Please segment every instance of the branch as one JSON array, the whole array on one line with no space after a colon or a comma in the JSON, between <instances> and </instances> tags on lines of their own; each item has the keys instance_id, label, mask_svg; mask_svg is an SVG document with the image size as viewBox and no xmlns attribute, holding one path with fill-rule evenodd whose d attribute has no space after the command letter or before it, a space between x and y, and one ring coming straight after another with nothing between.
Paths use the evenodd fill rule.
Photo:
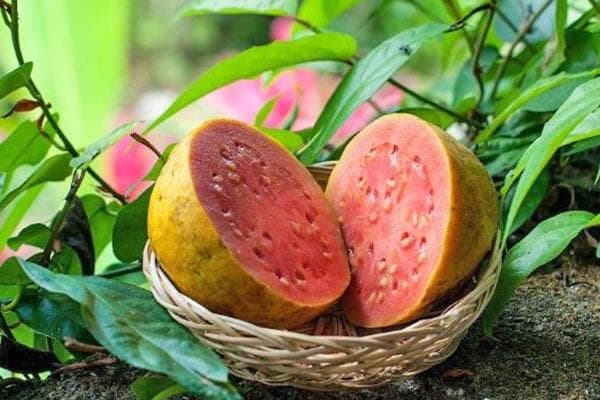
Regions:
<instances>
[{"instance_id":1,"label":"branch","mask_svg":"<svg viewBox=\"0 0 600 400\"><path fill-rule=\"evenodd\" d=\"M84 169L80 171L75 171L68 194L67 194L64 205L53 224L49 239L47 241L40 258L40 265L47 267L50 262L50 257L56 240L60 232L60 230L67 215L76 196L77 191L81 185L86 172L86 170Z\"/></svg>"},{"instance_id":2,"label":"branch","mask_svg":"<svg viewBox=\"0 0 600 400\"><path fill-rule=\"evenodd\" d=\"M479 90L479 95L477 101L474 108L476 110L478 109L484 97L484 86L482 78L482 69L479 61L485 41L489 32L494 15L495 7L491 6L489 9L483 30L477 42L473 58L472 68L472 72L477 82Z\"/></svg>"},{"instance_id":3,"label":"branch","mask_svg":"<svg viewBox=\"0 0 600 400\"><path fill-rule=\"evenodd\" d=\"M41 93L30 77L27 87L31 95L38 101L39 105L47 119L66 149L73 157L77 157L79 153L62 130L50 112L48 104L44 99ZM14 51L19 65L24 65L24 60L19 39L18 0L13 0L10 7L11 15L11 22L9 26L11 31L11 37ZM123 204L127 204L127 199L113 188L92 169L90 167L89 173L101 186L105 192L109 193L120 202Z\"/></svg>"},{"instance_id":4,"label":"branch","mask_svg":"<svg viewBox=\"0 0 600 400\"><path fill-rule=\"evenodd\" d=\"M111 365L118 363L118 359L114 357L107 357L101 359L85 362L75 362L67 365L63 367L57 369L51 372L51 375L56 375L62 373L66 371L70 371L80 369L84 369L97 367Z\"/></svg>"},{"instance_id":5,"label":"branch","mask_svg":"<svg viewBox=\"0 0 600 400\"><path fill-rule=\"evenodd\" d=\"M502 78L507 67L511 59L516 46L525 36L530 31L532 26L545 10L552 2L554 0L546 0L544 4L532 15L525 21L519 29L519 33L512 43L506 56L503 62L498 70L494 79L494 84L491 93L491 97L494 97L498 89L499 83Z\"/></svg>"},{"instance_id":6,"label":"branch","mask_svg":"<svg viewBox=\"0 0 600 400\"><path fill-rule=\"evenodd\" d=\"M106 348L99 346L78 341L74 338L70 337L64 337L64 346L69 350L78 352L83 353L91 353L106 352Z\"/></svg>"}]
</instances>

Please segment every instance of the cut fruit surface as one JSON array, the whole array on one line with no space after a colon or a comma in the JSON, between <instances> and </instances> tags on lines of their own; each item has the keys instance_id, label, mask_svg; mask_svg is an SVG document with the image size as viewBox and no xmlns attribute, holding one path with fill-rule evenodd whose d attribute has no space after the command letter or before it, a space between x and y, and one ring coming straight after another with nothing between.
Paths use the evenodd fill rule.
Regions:
<instances>
[{"instance_id":1,"label":"cut fruit surface","mask_svg":"<svg viewBox=\"0 0 600 400\"><path fill-rule=\"evenodd\" d=\"M270 327L293 327L301 325L325 310L342 295L350 280L347 259L340 231L333 212L320 188L303 166L286 150L248 125L229 120L213 120L201 126L174 150L154 188L149 209L149 234L152 246L163 268L181 291L212 310Z\"/></svg>"},{"instance_id":2,"label":"cut fruit surface","mask_svg":"<svg viewBox=\"0 0 600 400\"><path fill-rule=\"evenodd\" d=\"M350 321L358 325L370 327L383 327L416 319L426 313L434 303L445 296L469 277L490 247L497 228L497 201L493 184L483 166L469 150L440 129L412 115L398 114L382 117L368 126L349 144L331 175L326 193L339 219L346 244L352 273L352 281L343 301L343 307Z\"/></svg>"}]
</instances>

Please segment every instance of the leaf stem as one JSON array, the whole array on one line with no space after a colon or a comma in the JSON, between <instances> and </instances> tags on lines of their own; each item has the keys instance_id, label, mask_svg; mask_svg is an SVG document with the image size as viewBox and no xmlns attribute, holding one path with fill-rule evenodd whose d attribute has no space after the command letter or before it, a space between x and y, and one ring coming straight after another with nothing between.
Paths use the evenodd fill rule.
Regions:
<instances>
[{"instance_id":1,"label":"leaf stem","mask_svg":"<svg viewBox=\"0 0 600 400\"><path fill-rule=\"evenodd\" d=\"M148 140L142 136L137 133L134 132L129 135L134 139L134 140L143 145L153 152L156 156L164 162L166 161L162 153Z\"/></svg>"},{"instance_id":2,"label":"leaf stem","mask_svg":"<svg viewBox=\"0 0 600 400\"><path fill-rule=\"evenodd\" d=\"M497 72L494 78L494 84L491 93L491 98L494 98L498 89L500 82L511 59L514 51L517 45L526 35L530 30L533 25L542 14L545 10L552 2L554 0L546 0L538 10L533 14L523 23L519 29L518 35L513 41L510 46L509 50L503 62Z\"/></svg>"},{"instance_id":3,"label":"leaf stem","mask_svg":"<svg viewBox=\"0 0 600 400\"><path fill-rule=\"evenodd\" d=\"M65 148L73 157L77 157L79 153L62 130L51 113L48 106L41 93L35 84L32 78L30 78L27 87L30 93L39 104L46 118L61 140ZM14 51L19 65L25 64L21 48L19 36L19 29L18 0L13 0L11 6L11 22L9 25L11 33L11 37ZM90 168L89 173L100 185L106 192L111 194L116 199L123 204L127 203L126 197L119 193L102 178L94 170Z\"/></svg>"},{"instance_id":4,"label":"leaf stem","mask_svg":"<svg viewBox=\"0 0 600 400\"><path fill-rule=\"evenodd\" d=\"M479 107L484 97L484 86L482 76L483 71L481 66L479 62L484 44L490 29L492 21L494 17L494 12L496 8L494 1L492 1L488 10L483 30L479 37L475 47L475 51L473 57L472 72L477 82L479 90L479 95L476 103L474 108L476 111Z\"/></svg>"},{"instance_id":5,"label":"leaf stem","mask_svg":"<svg viewBox=\"0 0 600 400\"><path fill-rule=\"evenodd\" d=\"M54 243L58 236L67 215L76 196L77 191L81 185L86 172L86 168L81 170L76 170L73 176L70 188L65 200L65 204L54 221L48 241L47 241L40 258L40 265L47 267L50 262L50 258L54 245Z\"/></svg>"}]
</instances>

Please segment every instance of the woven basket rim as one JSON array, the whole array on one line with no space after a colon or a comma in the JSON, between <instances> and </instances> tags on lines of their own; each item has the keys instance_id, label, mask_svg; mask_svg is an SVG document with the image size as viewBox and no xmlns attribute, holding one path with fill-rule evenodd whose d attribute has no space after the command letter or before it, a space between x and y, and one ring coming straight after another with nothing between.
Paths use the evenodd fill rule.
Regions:
<instances>
[{"instance_id":1,"label":"woven basket rim","mask_svg":"<svg viewBox=\"0 0 600 400\"><path fill-rule=\"evenodd\" d=\"M499 234L497 234L488 256L483 259L475 274L477 282L469 291L446 306L433 316L418 319L409 323L396 325L386 328L385 332L380 332L357 336L325 335L310 334L290 330L265 327L237 318L213 312L193 299L180 292L159 263L153 251L149 239L144 247L143 270L152 287L154 283L148 270L152 263L162 273L172 286L179 296L212 317L232 324L245 326L251 330L264 332L273 335L278 335L292 339L310 341L317 339L328 340L336 340L341 338L355 340L362 340L367 341L380 339L384 337L397 334L404 331L408 332L441 319L449 314L462 303L466 302L472 297L479 298L472 295L494 274L492 288L493 293L498 280L501 263ZM487 260L487 266L481 265ZM155 259L151 262L151 258Z\"/></svg>"}]
</instances>

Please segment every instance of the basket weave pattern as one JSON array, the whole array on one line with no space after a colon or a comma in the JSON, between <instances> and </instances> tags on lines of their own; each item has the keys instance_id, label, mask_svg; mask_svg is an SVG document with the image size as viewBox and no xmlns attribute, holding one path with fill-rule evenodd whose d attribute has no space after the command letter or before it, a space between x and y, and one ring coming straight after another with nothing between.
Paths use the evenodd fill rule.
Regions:
<instances>
[{"instance_id":1,"label":"basket weave pattern","mask_svg":"<svg viewBox=\"0 0 600 400\"><path fill-rule=\"evenodd\" d=\"M496 243L487 263L473 279L472 289L461 298L434 315L407 325L378 330L357 328L348 323L339 310L334 310L296 331L279 330L261 327L238 319L214 313L179 292L161 268L150 246L146 246L143 257L144 272L150 283L154 297L170 314L178 322L186 327L204 344L218 352L235 376L272 385L288 385L311 390L335 390L376 386L417 374L443 361L454 352L468 329L481 313L488 302L495 288L501 263L500 252ZM312 166L311 171L321 186L325 184L332 164Z\"/></svg>"}]
</instances>

